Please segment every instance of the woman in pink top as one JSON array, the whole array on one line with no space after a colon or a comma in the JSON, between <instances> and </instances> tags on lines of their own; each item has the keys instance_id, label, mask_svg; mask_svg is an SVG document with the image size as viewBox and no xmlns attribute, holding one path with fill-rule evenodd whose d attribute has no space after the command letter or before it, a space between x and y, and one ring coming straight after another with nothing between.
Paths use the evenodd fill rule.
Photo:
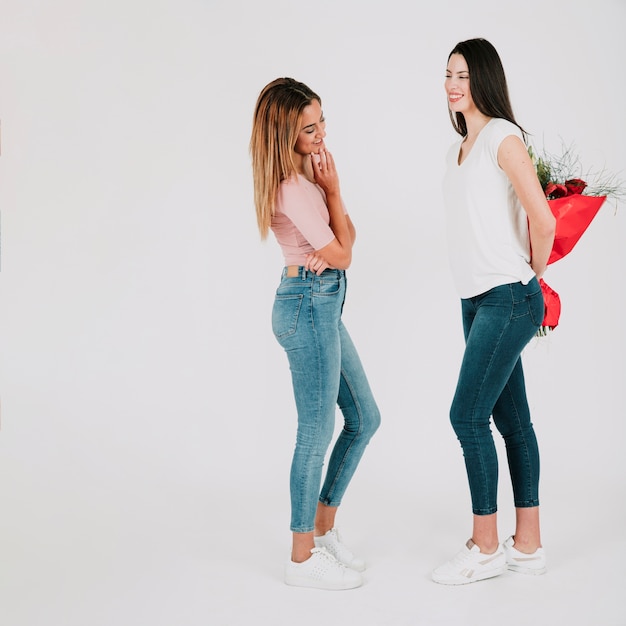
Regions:
<instances>
[{"instance_id":1,"label":"woman in pink top","mask_svg":"<svg viewBox=\"0 0 626 626\"><path fill-rule=\"evenodd\" d=\"M291 558L285 568L285 582L291 585L324 589L348 589L360 586L365 563L351 553L341 541L335 525L337 509L367 445L380 423L380 415L358 355L341 318L346 286L346 270L351 262L355 231L341 198L339 181L333 158L323 142L326 134L320 98L305 85L290 78L278 78L260 92L255 108L250 148L252 158L255 202L258 224L263 239L272 230L281 248L285 261L272 312L273 331L289 360L298 421L296 443L290 474L292 547ZM334 433L336 405L344 416L344 426L334 446L322 485L323 463Z\"/></svg>"}]
</instances>

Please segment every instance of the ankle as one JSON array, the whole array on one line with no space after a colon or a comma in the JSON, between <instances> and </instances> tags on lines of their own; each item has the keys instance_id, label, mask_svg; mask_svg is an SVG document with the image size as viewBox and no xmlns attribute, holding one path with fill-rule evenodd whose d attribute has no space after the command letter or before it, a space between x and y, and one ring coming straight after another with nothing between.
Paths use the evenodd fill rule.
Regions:
<instances>
[{"instance_id":1,"label":"ankle","mask_svg":"<svg viewBox=\"0 0 626 626\"><path fill-rule=\"evenodd\" d=\"M330 530L334 528L335 520L338 507L331 506L318 502L314 523L314 531L316 536L323 536Z\"/></svg>"},{"instance_id":2,"label":"ankle","mask_svg":"<svg viewBox=\"0 0 626 626\"><path fill-rule=\"evenodd\" d=\"M307 560L311 557L311 550L315 548L314 537L314 533L311 531L303 533L298 533L294 532L292 536L292 543L291 558L294 563L301 563Z\"/></svg>"},{"instance_id":3,"label":"ankle","mask_svg":"<svg viewBox=\"0 0 626 626\"><path fill-rule=\"evenodd\" d=\"M291 556L292 562L297 563L302 563L306 561L311 558L312 554L311 550L306 551L298 550L293 550Z\"/></svg>"},{"instance_id":4,"label":"ankle","mask_svg":"<svg viewBox=\"0 0 626 626\"><path fill-rule=\"evenodd\" d=\"M499 546L498 540L485 540L478 542L473 539L469 539L466 545L470 549L475 545L479 547L480 552L483 554L494 554L498 550Z\"/></svg>"},{"instance_id":5,"label":"ankle","mask_svg":"<svg viewBox=\"0 0 626 626\"><path fill-rule=\"evenodd\" d=\"M513 547L518 551L527 554L533 554L538 549L542 547L540 542L536 540L526 540L526 541L518 539L513 535Z\"/></svg>"}]
</instances>

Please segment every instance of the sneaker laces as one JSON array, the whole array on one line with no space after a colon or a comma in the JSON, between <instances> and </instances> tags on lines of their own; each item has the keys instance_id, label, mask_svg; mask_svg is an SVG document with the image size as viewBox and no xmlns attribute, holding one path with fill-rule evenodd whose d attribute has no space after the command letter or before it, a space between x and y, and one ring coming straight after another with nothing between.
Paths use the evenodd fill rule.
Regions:
<instances>
[{"instance_id":1,"label":"sneaker laces","mask_svg":"<svg viewBox=\"0 0 626 626\"><path fill-rule=\"evenodd\" d=\"M473 555L473 553L469 551L469 547L465 550L461 550L450 560L450 564L455 565L463 565L466 561L470 560Z\"/></svg>"},{"instance_id":2,"label":"sneaker laces","mask_svg":"<svg viewBox=\"0 0 626 626\"><path fill-rule=\"evenodd\" d=\"M355 557L352 553L342 541L341 535L338 530L334 528L327 533L334 538L336 545L336 549L342 553L347 558L353 559Z\"/></svg>"},{"instance_id":3,"label":"sneaker laces","mask_svg":"<svg viewBox=\"0 0 626 626\"><path fill-rule=\"evenodd\" d=\"M342 563L329 552L324 546L320 548L315 548L311 550L311 554L320 554L320 556L328 561L335 566L337 566L342 569L345 569L346 566Z\"/></svg>"}]
</instances>

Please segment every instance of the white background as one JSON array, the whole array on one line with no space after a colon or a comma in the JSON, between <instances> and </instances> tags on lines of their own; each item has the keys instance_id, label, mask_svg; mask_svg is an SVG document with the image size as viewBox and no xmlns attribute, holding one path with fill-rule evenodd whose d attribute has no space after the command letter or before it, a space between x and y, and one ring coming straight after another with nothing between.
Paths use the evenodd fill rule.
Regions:
<instances>
[{"instance_id":1,"label":"white background","mask_svg":"<svg viewBox=\"0 0 626 626\"><path fill-rule=\"evenodd\" d=\"M443 86L447 54L460 39L486 36L502 55L516 116L537 146L556 151L573 143L585 170L602 168L624 176L626 125L623 113L626 3L622 0L439 1L423 12L415 2L244 0L0 0L0 209L2 218L0 289L0 622L3 626L333 624L414 625L516 623L626 625L624 434L626 206L606 203L571 255L550 268L545 278L563 299L562 323L550 337L532 342L523 354L529 395L542 453L543 538L550 560L550 573L536 580L512 575L457 590L430 583L429 571L457 551L469 535L471 518L462 455L447 418L462 348L460 315L445 256L440 179L445 151L456 138L448 118ZM372 442L337 519L350 544L370 560L366 586L353 592L336 594L286 588L280 573L289 548L288 470L296 432L287 360L271 334L269 315L282 264L275 241L261 242L256 230L248 149L253 107L260 88L278 76L293 76L322 96L330 146L338 163L344 196L358 233L344 318L359 349L383 415L383 425ZM500 500L502 540L513 531L510 488L503 463Z\"/></svg>"}]
</instances>

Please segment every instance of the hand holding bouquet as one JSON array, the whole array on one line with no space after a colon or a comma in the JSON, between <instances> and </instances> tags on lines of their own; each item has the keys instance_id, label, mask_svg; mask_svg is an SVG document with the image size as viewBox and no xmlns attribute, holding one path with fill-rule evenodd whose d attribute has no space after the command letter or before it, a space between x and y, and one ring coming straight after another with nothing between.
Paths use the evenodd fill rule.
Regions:
<instances>
[{"instance_id":1,"label":"hand holding bouquet","mask_svg":"<svg viewBox=\"0 0 626 626\"><path fill-rule=\"evenodd\" d=\"M598 174L588 173L585 178L594 182L590 185L581 177L579 161L570 148L565 149L561 156L548 155L545 151L539 156L530 146L528 150L535 167L538 177L556 221L556 231L552 252L548 261L548 265L562 258L571 251L596 215L607 198L622 199L626 194L626 190L620 180L614 175L607 175L604 171ZM560 297L541 278L540 282L545 302L545 314L543 323L537 334L543 337L558 325L561 308Z\"/></svg>"}]
</instances>

